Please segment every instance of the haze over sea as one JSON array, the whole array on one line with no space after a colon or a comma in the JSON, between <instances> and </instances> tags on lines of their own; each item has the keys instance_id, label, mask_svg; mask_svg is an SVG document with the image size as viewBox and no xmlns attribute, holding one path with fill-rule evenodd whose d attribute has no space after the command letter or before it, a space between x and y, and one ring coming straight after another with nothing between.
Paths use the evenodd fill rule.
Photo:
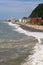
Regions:
<instances>
[{"instance_id":1,"label":"haze over sea","mask_svg":"<svg viewBox=\"0 0 43 65\"><path fill-rule=\"evenodd\" d=\"M43 65L43 40L41 43L41 41L43 38L43 33L41 32L33 32L27 31L19 27L21 26L17 24L8 23L10 22L0 21L0 65L37 65L35 64L39 65ZM38 42L37 40L38 38Z\"/></svg>"}]
</instances>

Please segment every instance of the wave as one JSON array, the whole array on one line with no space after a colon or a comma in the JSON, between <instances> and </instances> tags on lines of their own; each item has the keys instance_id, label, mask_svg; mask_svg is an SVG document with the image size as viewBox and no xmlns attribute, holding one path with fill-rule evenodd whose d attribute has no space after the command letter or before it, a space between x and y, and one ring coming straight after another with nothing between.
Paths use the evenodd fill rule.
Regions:
<instances>
[{"instance_id":1,"label":"wave","mask_svg":"<svg viewBox=\"0 0 43 65\"><path fill-rule=\"evenodd\" d=\"M9 25L14 27L13 29L13 31L18 31L16 32L23 33L28 36L32 36L36 38L37 40L38 38L38 43L36 45L33 49L33 55L29 55L28 58L24 59L26 60L26 62L21 64L22 65L43 65L43 45L41 45L41 39L43 39L43 33L42 32L38 33L40 32L31 32L24 30L21 28L20 27L20 26L16 24L8 23ZM16 30L14 30L14 28L16 28Z\"/></svg>"},{"instance_id":2,"label":"wave","mask_svg":"<svg viewBox=\"0 0 43 65\"><path fill-rule=\"evenodd\" d=\"M14 24L10 22L10 23L8 22L8 24L9 26L13 27L13 31L16 31L20 33L24 33L25 35L27 35L27 36L32 36L35 37L36 39L38 39L39 43L42 42L40 41L39 37L42 38L43 37L42 35L42 33L39 34L39 32L30 32L23 29L20 27L20 25L17 24ZM37 35L39 34L40 36ZM15 29L15 28L17 28ZM41 35L40 34L41 34Z\"/></svg>"},{"instance_id":3,"label":"wave","mask_svg":"<svg viewBox=\"0 0 43 65\"><path fill-rule=\"evenodd\" d=\"M34 55L29 55L28 58L25 59L26 62L21 64L22 65L43 65L43 45L39 44L38 44L34 47L33 54Z\"/></svg>"},{"instance_id":4,"label":"wave","mask_svg":"<svg viewBox=\"0 0 43 65\"><path fill-rule=\"evenodd\" d=\"M43 32L33 32L27 31L21 28L20 25L11 23L12 22L3 22L6 23L10 26L11 26L13 31L16 31L20 33L23 33L29 36L33 36L39 38L43 38Z\"/></svg>"}]
</instances>

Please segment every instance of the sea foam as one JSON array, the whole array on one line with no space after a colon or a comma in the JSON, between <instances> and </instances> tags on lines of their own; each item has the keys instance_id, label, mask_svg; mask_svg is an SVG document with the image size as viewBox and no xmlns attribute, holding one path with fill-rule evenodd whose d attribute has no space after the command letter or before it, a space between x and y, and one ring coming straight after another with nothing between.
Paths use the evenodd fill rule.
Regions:
<instances>
[{"instance_id":1,"label":"sea foam","mask_svg":"<svg viewBox=\"0 0 43 65\"><path fill-rule=\"evenodd\" d=\"M28 36L34 36L37 40L38 38L38 42L39 41L33 49L33 53L34 51L33 55L29 55L28 58L24 59L27 61L21 64L22 65L43 65L43 45L41 44L41 40L39 39L43 39L43 33L41 32L31 32L24 30L23 29L18 26L20 25L9 23L8 22L9 25L14 27L13 29L13 31L18 31L16 32L23 33ZM16 28L16 30L14 30L14 28Z\"/></svg>"},{"instance_id":2,"label":"sea foam","mask_svg":"<svg viewBox=\"0 0 43 65\"><path fill-rule=\"evenodd\" d=\"M39 42L41 42L39 38L43 38L43 33L39 32L41 33L37 32L33 32L27 31L21 28L20 25L11 23L12 22L9 23L8 21L8 25L14 28L11 30L16 31L20 33L23 33L28 36L32 36L38 39Z\"/></svg>"}]
</instances>

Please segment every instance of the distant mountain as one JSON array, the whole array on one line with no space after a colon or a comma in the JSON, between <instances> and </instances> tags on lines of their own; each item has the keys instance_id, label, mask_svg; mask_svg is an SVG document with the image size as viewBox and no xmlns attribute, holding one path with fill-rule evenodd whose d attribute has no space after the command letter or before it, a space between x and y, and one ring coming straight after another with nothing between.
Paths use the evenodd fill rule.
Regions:
<instances>
[{"instance_id":1,"label":"distant mountain","mask_svg":"<svg viewBox=\"0 0 43 65\"><path fill-rule=\"evenodd\" d=\"M40 4L34 9L29 17L33 18L37 17L35 18L40 17L43 19L43 3Z\"/></svg>"}]
</instances>

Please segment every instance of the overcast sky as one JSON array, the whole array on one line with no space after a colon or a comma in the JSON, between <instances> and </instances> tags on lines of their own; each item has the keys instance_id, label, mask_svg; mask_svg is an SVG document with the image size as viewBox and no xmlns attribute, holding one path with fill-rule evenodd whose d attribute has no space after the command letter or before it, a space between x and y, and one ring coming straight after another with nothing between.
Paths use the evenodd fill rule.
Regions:
<instances>
[{"instance_id":1,"label":"overcast sky","mask_svg":"<svg viewBox=\"0 0 43 65\"><path fill-rule=\"evenodd\" d=\"M36 6L40 3L43 3L43 0L0 0L0 19L6 19L12 17L16 18L14 19L19 19L25 16L26 17L27 16L28 17Z\"/></svg>"}]
</instances>

